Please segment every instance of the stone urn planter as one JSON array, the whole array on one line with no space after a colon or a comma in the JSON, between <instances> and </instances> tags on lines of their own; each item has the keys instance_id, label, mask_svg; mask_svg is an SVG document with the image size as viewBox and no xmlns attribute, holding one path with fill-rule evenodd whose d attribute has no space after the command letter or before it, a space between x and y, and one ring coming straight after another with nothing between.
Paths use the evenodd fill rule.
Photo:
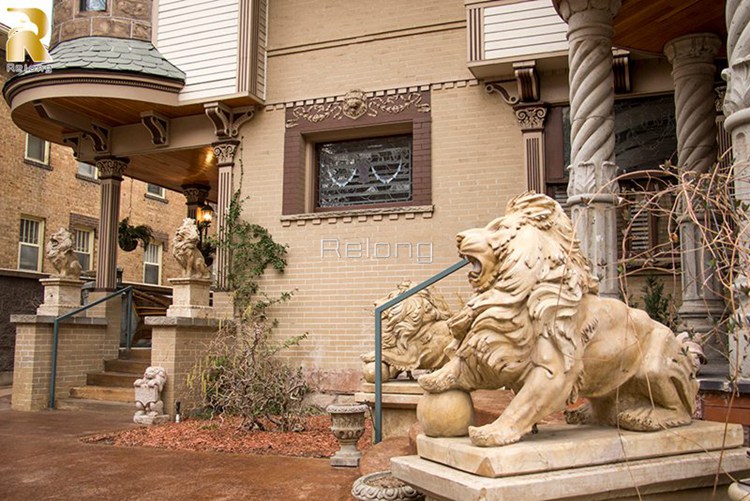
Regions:
<instances>
[{"instance_id":1,"label":"stone urn planter","mask_svg":"<svg viewBox=\"0 0 750 501\"><path fill-rule=\"evenodd\" d=\"M354 498L359 501L373 501L377 500L398 501L421 501L425 499L424 495L412 487L395 478L390 471L383 471L374 473L360 477L353 484L351 493Z\"/></svg>"},{"instance_id":2,"label":"stone urn planter","mask_svg":"<svg viewBox=\"0 0 750 501\"><path fill-rule=\"evenodd\" d=\"M326 411L331 415L332 421L331 431L341 445L340 450L335 453L331 458L331 466L338 466L357 467L362 453L357 449L356 444L359 439L364 433L365 413L368 409L367 405L363 404L344 405L332 404L327 407Z\"/></svg>"}]
</instances>

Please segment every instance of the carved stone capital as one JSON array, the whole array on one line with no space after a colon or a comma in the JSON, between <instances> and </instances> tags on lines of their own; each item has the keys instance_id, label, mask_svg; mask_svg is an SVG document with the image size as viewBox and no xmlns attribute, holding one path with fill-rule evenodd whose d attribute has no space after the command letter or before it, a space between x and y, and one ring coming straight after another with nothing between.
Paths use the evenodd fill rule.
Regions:
<instances>
[{"instance_id":1,"label":"carved stone capital","mask_svg":"<svg viewBox=\"0 0 750 501\"><path fill-rule=\"evenodd\" d=\"M529 131L542 130L544 127L544 123L547 113L547 107L544 105L538 105L536 106L519 106L514 109L516 118L520 126L523 131Z\"/></svg>"},{"instance_id":2,"label":"carved stone capital","mask_svg":"<svg viewBox=\"0 0 750 501\"><path fill-rule=\"evenodd\" d=\"M598 15L603 15L613 19L617 14L621 6L621 0L561 0L558 5L558 11L560 15L566 23L570 23L572 17L578 14L594 13Z\"/></svg>"},{"instance_id":3,"label":"carved stone capital","mask_svg":"<svg viewBox=\"0 0 750 501\"><path fill-rule=\"evenodd\" d=\"M724 114L728 118L736 112L750 108L750 58L733 64L727 69L723 70L722 76L727 83L724 101Z\"/></svg>"},{"instance_id":4,"label":"carved stone capital","mask_svg":"<svg viewBox=\"0 0 750 501\"><path fill-rule=\"evenodd\" d=\"M129 159L125 158L112 157L96 158L95 165L98 170L98 176L100 180L113 179L121 180L129 162Z\"/></svg>"},{"instance_id":5,"label":"carved stone capital","mask_svg":"<svg viewBox=\"0 0 750 501\"><path fill-rule=\"evenodd\" d=\"M568 197L580 197L591 198L597 195L603 195L603 199L611 199L611 195L616 195L619 191L619 186L615 180L618 168L616 164L612 162L604 161L599 167L593 162L582 162L572 165L568 168L569 172Z\"/></svg>"},{"instance_id":6,"label":"carved stone capital","mask_svg":"<svg viewBox=\"0 0 750 501\"><path fill-rule=\"evenodd\" d=\"M182 192L186 199L188 205L195 204L200 204L204 203L207 198L211 188L207 185L197 184L190 185L182 185Z\"/></svg>"},{"instance_id":7,"label":"carved stone capital","mask_svg":"<svg viewBox=\"0 0 750 501\"><path fill-rule=\"evenodd\" d=\"M684 65L690 65L704 63L713 65L714 60L722 44L721 40L718 36L711 33L700 33L687 35L676 38L667 43L664 48L665 55L675 70Z\"/></svg>"},{"instance_id":8,"label":"carved stone capital","mask_svg":"<svg viewBox=\"0 0 750 501\"><path fill-rule=\"evenodd\" d=\"M216 136L221 140L232 139L238 136L240 127L246 122L253 118L255 110L253 106L238 108L231 108L219 102L206 103L204 107L207 117L211 120L214 126Z\"/></svg>"},{"instance_id":9,"label":"carved stone capital","mask_svg":"<svg viewBox=\"0 0 750 501\"><path fill-rule=\"evenodd\" d=\"M217 164L219 167L224 166L233 165L237 149L239 145L239 141L235 140L230 141L226 141L214 143L212 145L214 153L217 159Z\"/></svg>"}]
</instances>

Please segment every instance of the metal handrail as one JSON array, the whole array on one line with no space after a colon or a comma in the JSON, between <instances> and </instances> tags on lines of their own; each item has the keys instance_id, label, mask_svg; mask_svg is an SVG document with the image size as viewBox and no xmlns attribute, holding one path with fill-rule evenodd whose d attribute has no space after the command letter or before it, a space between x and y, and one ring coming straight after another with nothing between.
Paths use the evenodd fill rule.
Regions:
<instances>
[{"instance_id":1,"label":"metal handrail","mask_svg":"<svg viewBox=\"0 0 750 501\"><path fill-rule=\"evenodd\" d=\"M72 317L77 314L82 312L118 296L126 295L126 298L129 311L132 307L132 296L133 286L128 286L101 298L91 303L82 306L65 314L56 317L53 323L53 343L50 382L50 390L49 409L55 409L55 403L56 377L59 333L59 326L60 322ZM131 344L130 335L130 315L128 315L126 320L127 332L127 345L129 350Z\"/></svg>"},{"instance_id":2,"label":"metal handrail","mask_svg":"<svg viewBox=\"0 0 750 501\"><path fill-rule=\"evenodd\" d=\"M382 316L383 312L398 304L406 299L441 280L447 277L469 264L468 259L463 259L419 284L377 307L375 311L375 390L374 441L376 444L382 441L382 327Z\"/></svg>"}]
</instances>

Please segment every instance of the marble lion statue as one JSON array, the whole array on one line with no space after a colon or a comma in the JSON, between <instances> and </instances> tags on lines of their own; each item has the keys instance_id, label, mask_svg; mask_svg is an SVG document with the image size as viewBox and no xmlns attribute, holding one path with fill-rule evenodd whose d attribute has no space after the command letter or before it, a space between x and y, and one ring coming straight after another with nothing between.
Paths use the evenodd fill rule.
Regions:
<instances>
[{"instance_id":1,"label":"marble lion statue","mask_svg":"<svg viewBox=\"0 0 750 501\"><path fill-rule=\"evenodd\" d=\"M173 241L172 252L174 256L183 270L183 277L198 278L210 278L210 271L198 246L199 238L199 233L195 221L191 218L185 218L182 224L177 230Z\"/></svg>"},{"instance_id":2,"label":"marble lion statue","mask_svg":"<svg viewBox=\"0 0 750 501\"><path fill-rule=\"evenodd\" d=\"M82 268L74 251L73 236L70 231L65 228L61 228L52 234L46 246L47 255L56 271L57 276L76 279L80 278Z\"/></svg>"},{"instance_id":3,"label":"marble lion statue","mask_svg":"<svg viewBox=\"0 0 750 501\"><path fill-rule=\"evenodd\" d=\"M480 228L470 229L457 235L458 252L474 266L467 276L474 293L464 308L448 321L451 333L460 342L456 353L443 368L419 378L419 384L430 394L455 389L464 390L509 388L516 395L496 421L482 427L469 427L471 442L478 446L497 446L517 442L545 417L586 396L588 403L566 414L567 422L611 425L637 431L650 431L690 424L698 385L696 374L702 360L701 347L650 318L644 311L631 308L621 301L598 296L598 282L579 246L571 222L558 203L545 195L528 192L508 202L505 215Z\"/></svg>"},{"instance_id":4,"label":"marble lion statue","mask_svg":"<svg viewBox=\"0 0 750 501\"><path fill-rule=\"evenodd\" d=\"M428 288L414 295L384 312L383 316L382 345L383 381L395 378L404 371L410 372L416 369L436 369L443 366L449 360L445 350L453 340L447 325L447 320L452 314L443 298ZM370 352L361 356L364 366L363 374L365 381L375 383L375 352ZM405 281L384 297L374 303L378 306L395 297L412 287L411 281Z\"/></svg>"},{"instance_id":5,"label":"marble lion statue","mask_svg":"<svg viewBox=\"0 0 750 501\"><path fill-rule=\"evenodd\" d=\"M133 385L136 389L136 412L135 417L148 415L153 416L164 414L164 405L160 395L166 383L166 371L163 367L151 366L145 370L143 378L136 380ZM138 399L139 394L148 395L145 402ZM146 390L145 392L138 392L138 388Z\"/></svg>"}]
</instances>

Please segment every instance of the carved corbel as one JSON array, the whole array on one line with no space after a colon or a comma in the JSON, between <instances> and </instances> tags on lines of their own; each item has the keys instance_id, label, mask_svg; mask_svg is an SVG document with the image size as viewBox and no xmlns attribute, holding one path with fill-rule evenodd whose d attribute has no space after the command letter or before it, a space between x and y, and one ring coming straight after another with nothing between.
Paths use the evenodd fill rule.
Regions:
<instances>
[{"instance_id":1,"label":"carved corbel","mask_svg":"<svg viewBox=\"0 0 750 501\"><path fill-rule=\"evenodd\" d=\"M82 137L89 139L92 143L94 150L97 154L108 153L110 146L110 129L107 127L99 124L92 121L90 131L82 131Z\"/></svg>"},{"instance_id":2,"label":"carved corbel","mask_svg":"<svg viewBox=\"0 0 750 501\"><path fill-rule=\"evenodd\" d=\"M69 133L63 135L63 144L70 147L72 151L75 158L78 159L80 155L80 149L82 138L81 133Z\"/></svg>"},{"instance_id":3,"label":"carved corbel","mask_svg":"<svg viewBox=\"0 0 750 501\"><path fill-rule=\"evenodd\" d=\"M512 106L519 103L519 98L516 96L511 96L509 92L503 87L502 82L490 82L485 84L485 91L489 94L498 94L505 103Z\"/></svg>"},{"instance_id":4,"label":"carved corbel","mask_svg":"<svg viewBox=\"0 0 750 501\"><path fill-rule=\"evenodd\" d=\"M613 64L614 84L615 92L619 94L624 93L629 93L631 90L630 63L630 51L618 49L613 49Z\"/></svg>"},{"instance_id":5,"label":"carved corbel","mask_svg":"<svg viewBox=\"0 0 750 501\"><path fill-rule=\"evenodd\" d=\"M158 147L164 146L168 146L169 142L170 124L170 119L159 114L153 111L141 112L141 122L149 132L151 136L152 144Z\"/></svg>"},{"instance_id":6,"label":"carved corbel","mask_svg":"<svg viewBox=\"0 0 750 501\"><path fill-rule=\"evenodd\" d=\"M219 102L207 103L204 107L206 114L213 124L215 129L215 133L218 139L223 140L237 138L240 127L246 122L253 118L255 109L253 106L238 108L231 108Z\"/></svg>"},{"instance_id":7,"label":"carved corbel","mask_svg":"<svg viewBox=\"0 0 750 501\"><path fill-rule=\"evenodd\" d=\"M525 103L538 102L540 98L540 83L536 67L535 61L524 61L513 63L513 67L516 79L518 91L519 101Z\"/></svg>"}]
</instances>

